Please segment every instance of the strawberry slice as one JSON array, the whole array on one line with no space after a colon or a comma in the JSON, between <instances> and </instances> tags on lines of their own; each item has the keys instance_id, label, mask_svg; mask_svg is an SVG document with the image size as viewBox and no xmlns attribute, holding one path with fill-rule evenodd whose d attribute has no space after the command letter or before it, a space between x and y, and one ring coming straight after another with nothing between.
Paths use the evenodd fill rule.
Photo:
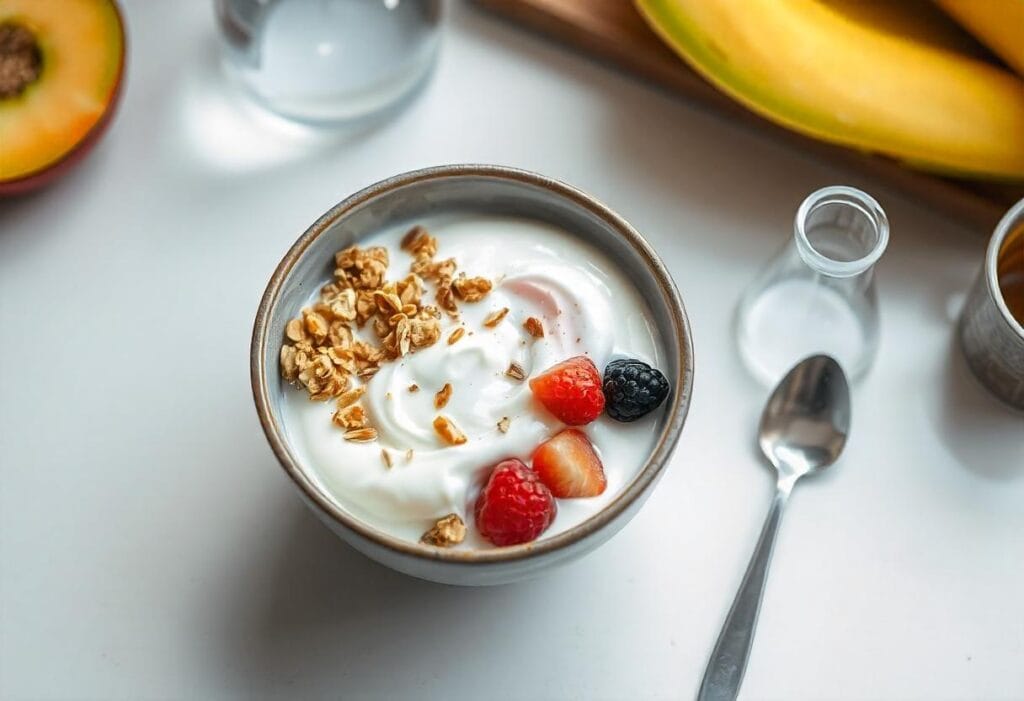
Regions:
<instances>
[{"instance_id":1,"label":"strawberry slice","mask_svg":"<svg viewBox=\"0 0 1024 701\"><path fill-rule=\"evenodd\" d=\"M585 434L576 429L565 429L538 447L532 455L533 469L555 497L562 498L588 497L597 496L604 492L607 484L602 464L591 443Z\"/></svg>"}]
</instances>

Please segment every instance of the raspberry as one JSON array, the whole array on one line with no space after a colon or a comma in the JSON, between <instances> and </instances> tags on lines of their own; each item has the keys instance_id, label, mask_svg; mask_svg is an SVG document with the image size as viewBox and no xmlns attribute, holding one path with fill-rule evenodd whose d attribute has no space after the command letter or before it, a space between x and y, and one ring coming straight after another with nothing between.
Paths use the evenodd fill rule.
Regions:
<instances>
[{"instance_id":1,"label":"raspberry","mask_svg":"<svg viewBox=\"0 0 1024 701\"><path fill-rule=\"evenodd\" d=\"M475 505L476 524L482 536L497 546L508 546L533 541L549 527L556 514L556 504L551 493L534 472L518 459L508 459L497 464L491 474Z\"/></svg>"},{"instance_id":2,"label":"raspberry","mask_svg":"<svg viewBox=\"0 0 1024 701\"><path fill-rule=\"evenodd\" d=\"M564 423L571 426L587 424L597 418L605 407L605 398L602 390L600 374L594 364L587 356L576 356L554 366L530 380L530 386L534 395L548 411Z\"/></svg>"},{"instance_id":3,"label":"raspberry","mask_svg":"<svg viewBox=\"0 0 1024 701\"><path fill-rule=\"evenodd\" d=\"M669 383L662 373L641 361L633 359L621 359L610 362L605 371L603 388L607 403L606 409L610 417L621 422L629 422L637 420L657 407L666 397L669 391Z\"/></svg>"}]
</instances>

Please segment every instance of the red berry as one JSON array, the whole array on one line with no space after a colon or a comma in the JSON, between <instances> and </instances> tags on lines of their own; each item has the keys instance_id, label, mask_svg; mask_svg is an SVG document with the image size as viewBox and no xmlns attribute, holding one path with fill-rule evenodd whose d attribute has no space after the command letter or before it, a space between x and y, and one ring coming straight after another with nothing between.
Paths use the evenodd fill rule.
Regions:
<instances>
[{"instance_id":1,"label":"red berry","mask_svg":"<svg viewBox=\"0 0 1024 701\"><path fill-rule=\"evenodd\" d=\"M475 517L477 526L482 536L498 547L535 541L549 526L556 515L556 505L551 493L534 472L518 459L509 459L499 463L492 472L475 505Z\"/></svg>"},{"instance_id":2,"label":"red berry","mask_svg":"<svg viewBox=\"0 0 1024 701\"><path fill-rule=\"evenodd\" d=\"M561 498L586 497L596 496L604 492L607 485L602 464L591 443L585 434L576 429L565 429L535 449L532 460L534 469L541 480L550 490L554 496Z\"/></svg>"},{"instance_id":3,"label":"red berry","mask_svg":"<svg viewBox=\"0 0 1024 701\"><path fill-rule=\"evenodd\" d=\"M601 415L605 405L601 377L594 363L587 356L576 356L560 363L531 379L529 383L534 396L557 418L568 425L581 425L589 423Z\"/></svg>"}]
</instances>

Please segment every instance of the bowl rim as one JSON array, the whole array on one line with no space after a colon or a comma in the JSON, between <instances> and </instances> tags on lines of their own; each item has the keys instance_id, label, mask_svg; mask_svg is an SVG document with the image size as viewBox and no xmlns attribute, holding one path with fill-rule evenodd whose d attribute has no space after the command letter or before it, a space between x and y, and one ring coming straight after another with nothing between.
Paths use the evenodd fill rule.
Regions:
<instances>
[{"instance_id":1,"label":"bowl rim","mask_svg":"<svg viewBox=\"0 0 1024 701\"><path fill-rule=\"evenodd\" d=\"M550 554L584 540L618 518L657 481L679 439L691 403L693 379L693 346L689 320L679 293L668 271L652 248L630 224L598 200L568 184L533 172L504 166L476 164L459 164L428 167L390 177L362 189L331 208L311 225L290 248L277 266L260 301L254 324L250 349L251 386L258 416L266 438L283 469L310 502L335 523L362 538L395 553L424 561L438 561L462 564L511 562ZM314 240L345 215L375 199L397 190L423 182L467 177L510 181L543 189L585 210L609 225L642 259L666 300L673 332L681 349L680 368L670 394L669 412L660 436L640 471L618 495L597 513L575 526L552 537L524 544L483 550L463 550L432 547L398 538L375 528L339 508L305 474L298 461L291 453L272 412L265 363L271 315L276 307L284 281Z\"/></svg>"}]
</instances>

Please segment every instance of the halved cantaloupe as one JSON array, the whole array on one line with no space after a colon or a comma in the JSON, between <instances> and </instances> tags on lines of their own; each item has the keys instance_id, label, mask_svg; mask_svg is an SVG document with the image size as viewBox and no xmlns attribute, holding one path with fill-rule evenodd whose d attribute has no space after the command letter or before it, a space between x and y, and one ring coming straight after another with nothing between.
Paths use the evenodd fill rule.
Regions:
<instances>
[{"instance_id":1,"label":"halved cantaloupe","mask_svg":"<svg viewBox=\"0 0 1024 701\"><path fill-rule=\"evenodd\" d=\"M637 0L638 7L655 30L690 64L716 86L757 113L794 130L827 141L887 155L919 168L942 173L993 179L1024 180L1024 81L997 65L949 47L946 41L929 39L919 26L910 25L901 1L873 3L868 17L861 1L840 0Z\"/></svg>"},{"instance_id":2,"label":"halved cantaloupe","mask_svg":"<svg viewBox=\"0 0 1024 701\"><path fill-rule=\"evenodd\" d=\"M103 131L113 111L120 89L124 60L125 39L121 15L112 0L0 0L0 194L26 191L47 182L85 154Z\"/></svg>"}]
</instances>

